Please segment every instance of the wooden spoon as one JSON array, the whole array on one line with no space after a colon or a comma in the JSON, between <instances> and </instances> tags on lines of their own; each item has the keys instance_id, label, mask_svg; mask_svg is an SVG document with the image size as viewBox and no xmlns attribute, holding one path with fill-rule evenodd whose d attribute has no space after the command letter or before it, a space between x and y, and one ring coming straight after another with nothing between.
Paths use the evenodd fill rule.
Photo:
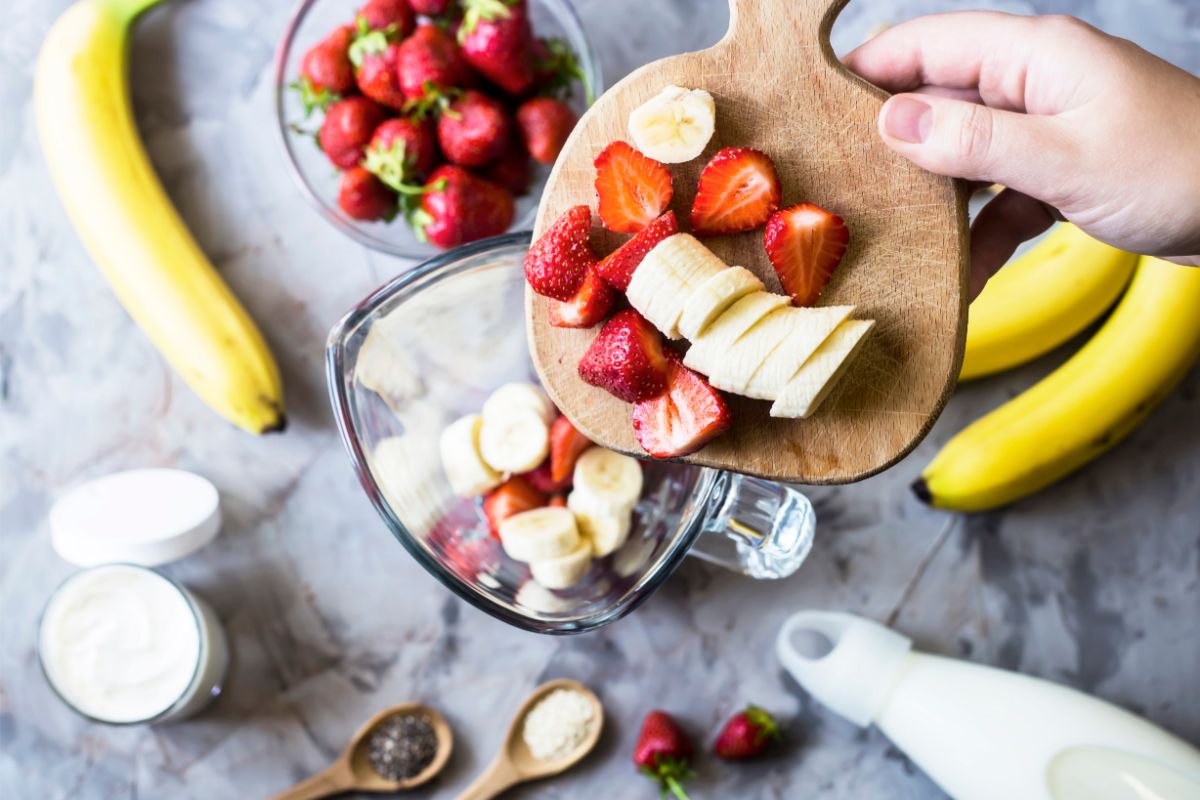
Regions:
<instances>
[{"instance_id":1,"label":"wooden spoon","mask_svg":"<svg viewBox=\"0 0 1200 800\"><path fill-rule=\"evenodd\" d=\"M730 26L725 38L708 50L671 57L642 67L608 90L580 120L549 178L534 229L537 237L570 206L595 203L593 158L611 141L627 138L628 113L670 84L709 90L717 101L717 132L703 155L691 163L672 166L675 191L672 206L682 223L687 220L700 170L718 148L748 145L772 156L782 181L784 206L811 201L843 216L852 234L849 249L820 302L827 305L856 304L856 318L877 320L876 329L836 389L809 420L779 420L768 417L769 403L727 395L734 419L733 428L685 461L787 482L842 483L861 479L892 465L916 446L942 410L959 372L965 336L968 262L967 196L964 184L926 172L888 150L877 132L877 116L886 94L849 73L833 55L827 35L846 0L730 0ZM526 304L531 352L540 378L556 403L588 438L606 447L645 458L631 427L631 406L579 379L576 365L597 331L552 328L547 321L547 300L528 291ZM705 240L728 263L748 267L778 293L780 286L767 259L760 231ZM605 254L624 238L596 230L593 244Z\"/></svg>"},{"instance_id":2,"label":"wooden spoon","mask_svg":"<svg viewBox=\"0 0 1200 800\"><path fill-rule=\"evenodd\" d=\"M603 722L603 705L591 690L574 680L557 679L537 687L519 708L510 724L502 748L490 766L459 796L457 800L489 800L516 784L559 774L577 763L593 749L599 739ZM589 700L594 710L591 726L586 737L573 752L559 759L543 760L536 758L530 751L523 738L524 717L535 704L554 690L563 688L579 692Z\"/></svg>"},{"instance_id":3,"label":"wooden spoon","mask_svg":"<svg viewBox=\"0 0 1200 800\"><path fill-rule=\"evenodd\" d=\"M379 793L394 792L416 787L429 781L443 769L452 751L453 737L450 726L436 710L418 703L403 703L383 710L368 720L354 735L345 749L330 767L283 792L274 796L273 800L313 800L351 791ZM407 779L395 781L383 778L371 766L367 757L366 739L375 727L386 719L397 714L423 714L431 721L438 742L436 755L431 763L419 773Z\"/></svg>"}]
</instances>

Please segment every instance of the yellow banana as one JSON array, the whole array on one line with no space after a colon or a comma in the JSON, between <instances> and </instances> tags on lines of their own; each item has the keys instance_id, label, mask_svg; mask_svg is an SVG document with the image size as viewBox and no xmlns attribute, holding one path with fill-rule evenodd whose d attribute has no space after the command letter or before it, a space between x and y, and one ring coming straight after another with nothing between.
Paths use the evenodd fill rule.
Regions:
<instances>
[{"instance_id":1,"label":"yellow banana","mask_svg":"<svg viewBox=\"0 0 1200 800\"><path fill-rule=\"evenodd\" d=\"M1078 334L1113 304L1125 289L1138 258L1097 241L1069 223L1062 223L1031 250L999 271L970 306L966 346L960 380L968 380L1008 369L1038 357Z\"/></svg>"},{"instance_id":2,"label":"yellow banana","mask_svg":"<svg viewBox=\"0 0 1200 800\"><path fill-rule=\"evenodd\" d=\"M1132 432L1183 378L1200 356L1200 268L1181 266L1154 258L1141 258L1125 296L1095 336L1068 361L1032 388L980 419L955 436L931 462L913 488L919 497L934 506L963 511L985 510L1006 504L1048 486L1104 452Z\"/></svg>"},{"instance_id":3,"label":"yellow banana","mask_svg":"<svg viewBox=\"0 0 1200 800\"><path fill-rule=\"evenodd\" d=\"M277 366L258 329L195 242L166 195L142 146L131 110L127 70L130 25L141 12L159 0L79 0L56 21L42 46L35 74L34 101L40 141L58 193L82 241L126 309L192 389L224 418L254 433L282 429L285 423L281 380Z\"/></svg>"}]
</instances>

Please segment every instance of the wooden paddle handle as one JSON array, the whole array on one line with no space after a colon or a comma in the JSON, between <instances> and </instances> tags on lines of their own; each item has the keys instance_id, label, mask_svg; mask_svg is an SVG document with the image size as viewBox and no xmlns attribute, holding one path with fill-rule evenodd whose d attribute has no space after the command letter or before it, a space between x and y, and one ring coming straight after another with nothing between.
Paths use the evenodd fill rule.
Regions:
<instances>
[{"instance_id":1,"label":"wooden paddle handle","mask_svg":"<svg viewBox=\"0 0 1200 800\"><path fill-rule=\"evenodd\" d=\"M354 783L352 773L341 764L335 764L325 770L312 776L290 788L274 796L271 800L317 800L348 791L352 788Z\"/></svg>"},{"instance_id":2,"label":"wooden paddle handle","mask_svg":"<svg viewBox=\"0 0 1200 800\"><path fill-rule=\"evenodd\" d=\"M721 43L730 43L734 41L753 42L759 47L784 53L808 46L815 35L819 45L829 53L829 34L835 20L849 0L729 0L730 12L729 31Z\"/></svg>"},{"instance_id":3,"label":"wooden paddle handle","mask_svg":"<svg viewBox=\"0 0 1200 800\"><path fill-rule=\"evenodd\" d=\"M521 776L515 766L501 753L483 773L465 790L458 796L457 800L490 800L522 780Z\"/></svg>"}]
</instances>

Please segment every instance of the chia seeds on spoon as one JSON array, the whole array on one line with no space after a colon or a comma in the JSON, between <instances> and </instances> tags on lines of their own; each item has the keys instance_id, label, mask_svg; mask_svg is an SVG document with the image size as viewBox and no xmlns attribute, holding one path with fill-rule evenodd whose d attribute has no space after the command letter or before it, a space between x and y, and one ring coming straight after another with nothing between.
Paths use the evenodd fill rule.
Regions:
<instances>
[{"instance_id":1,"label":"chia seeds on spoon","mask_svg":"<svg viewBox=\"0 0 1200 800\"><path fill-rule=\"evenodd\" d=\"M374 728L367 739L367 759L372 769L381 777L387 780L398 781L414 777L422 771L433 761L438 749L438 741L433 725L424 714L417 713L395 714L385 719Z\"/></svg>"}]
</instances>

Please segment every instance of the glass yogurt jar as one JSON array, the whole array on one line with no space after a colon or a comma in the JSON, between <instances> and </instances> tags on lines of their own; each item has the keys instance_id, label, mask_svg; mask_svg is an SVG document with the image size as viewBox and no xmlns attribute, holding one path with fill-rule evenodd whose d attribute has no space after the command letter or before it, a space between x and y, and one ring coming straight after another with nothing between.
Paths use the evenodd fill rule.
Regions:
<instances>
[{"instance_id":1,"label":"glass yogurt jar","mask_svg":"<svg viewBox=\"0 0 1200 800\"><path fill-rule=\"evenodd\" d=\"M129 564L109 564L82 570L66 580L51 597L42 615L38 647L40 662L50 686L67 705L93 721L122 725L176 720L194 714L219 694L229 661L225 631L211 608L189 590L153 570Z\"/></svg>"}]
</instances>

